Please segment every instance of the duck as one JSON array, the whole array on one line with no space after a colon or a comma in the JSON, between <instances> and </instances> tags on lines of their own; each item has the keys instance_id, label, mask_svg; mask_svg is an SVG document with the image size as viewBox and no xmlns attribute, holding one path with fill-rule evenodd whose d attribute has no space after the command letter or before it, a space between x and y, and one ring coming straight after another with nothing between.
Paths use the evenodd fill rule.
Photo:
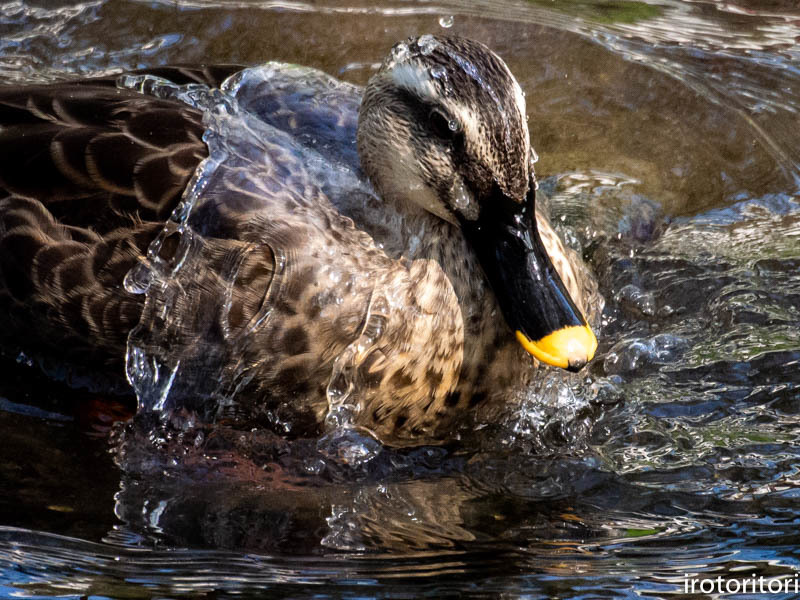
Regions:
<instances>
[{"instance_id":1,"label":"duck","mask_svg":"<svg viewBox=\"0 0 800 600\"><path fill-rule=\"evenodd\" d=\"M509 402L510 392L528 385L550 367L578 372L593 358L598 341L586 318L591 283L578 255L565 247L536 202L535 154L530 141L524 92L504 61L484 44L466 38L427 34L397 43L363 89L310 68L271 62L251 69L235 65L161 67L126 74L44 84L0 87L0 311L4 316L2 344L37 355L55 355L109 374L135 389L142 410L188 409L208 419L276 429L287 435L320 435L332 415L341 414L388 445L405 446L449 439L471 412Z\"/></svg>"}]
</instances>

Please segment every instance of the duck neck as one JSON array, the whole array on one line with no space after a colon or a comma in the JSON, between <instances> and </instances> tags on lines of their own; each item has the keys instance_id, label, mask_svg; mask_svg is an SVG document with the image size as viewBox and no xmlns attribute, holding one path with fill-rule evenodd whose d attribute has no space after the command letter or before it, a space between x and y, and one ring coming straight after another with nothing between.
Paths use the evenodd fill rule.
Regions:
<instances>
[{"instance_id":1,"label":"duck neck","mask_svg":"<svg viewBox=\"0 0 800 600\"><path fill-rule=\"evenodd\" d=\"M495 295L487 280L476 253L466 239L460 227L416 207L404 212L408 243L404 256L412 260L431 260L436 262L447 276L459 301L465 334L462 364L458 390L460 395L469 394L471 398L488 398L494 390L485 387L488 381L502 381L506 387L523 384L527 380L523 374L529 371L530 357L525 357L504 319ZM492 373L492 377L487 378L486 373Z\"/></svg>"},{"instance_id":2,"label":"duck neck","mask_svg":"<svg viewBox=\"0 0 800 600\"><path fill-rule=\"evenodd\" d=\"M474 326L486 328L490 325L491 313L499 308L495 297L487 281L477 255L466 239L460 227L442 219L410 201L406 201L399 209L403 216L406 244L402 255L411 260L431 260L437 262L449 279L461 306L466 327L470 330ZM500 326L506 326L500 317Z\"/></svg>"}]
</instances>

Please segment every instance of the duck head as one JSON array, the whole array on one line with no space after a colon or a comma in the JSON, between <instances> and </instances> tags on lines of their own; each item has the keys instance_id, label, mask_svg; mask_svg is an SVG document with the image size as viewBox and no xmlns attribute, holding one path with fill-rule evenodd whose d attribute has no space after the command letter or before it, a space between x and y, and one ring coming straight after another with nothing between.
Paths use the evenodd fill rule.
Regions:
<instances>
[{"instance_id":1,"label":"duck head","mask_svg":"<svg viewBox=\"0 0 800 600\"><path fill-rule=\"evenodd\" d=\"M535 181L524 97L521 88L502 59L480 43L466 39L425 35L397 44L366 87L359 114L357 143L363 169L383 198L398 202L410 202L459 227L477 255L507 322L524 348L543 363L577 371L593 357L598 341L563 284L539 237L535 212Z\"/></svg>"}]
</instances>

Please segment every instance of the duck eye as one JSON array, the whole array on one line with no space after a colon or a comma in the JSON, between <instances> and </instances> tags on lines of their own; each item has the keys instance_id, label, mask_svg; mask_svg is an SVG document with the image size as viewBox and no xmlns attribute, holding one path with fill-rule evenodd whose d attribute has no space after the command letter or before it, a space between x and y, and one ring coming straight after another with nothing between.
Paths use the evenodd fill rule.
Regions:
<instances>
[{"instance_id":1,"label":"duck eye","mask_svg":"<svg viewBox=\"0 0 800 600\"><path fill-rule=\"evenodd\" d=\"M429 121L432 132L442 139L451 140L455 139L461 132L461 126L456 120L448 118L447 116L438 110L432 110L429 116Z\"/></svg>"}]
</instances>

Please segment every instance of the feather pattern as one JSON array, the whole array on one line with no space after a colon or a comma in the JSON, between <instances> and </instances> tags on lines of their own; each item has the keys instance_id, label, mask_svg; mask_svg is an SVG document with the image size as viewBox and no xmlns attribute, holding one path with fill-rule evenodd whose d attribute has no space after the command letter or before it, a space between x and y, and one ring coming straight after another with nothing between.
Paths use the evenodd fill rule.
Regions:
<instances>
[{"instance_id":1,"label":"feather pattern","mask_svg":"<svg viewBox=\"0 0 800 600\"><path fill-rule=\"evenodd\" d=\"M143 349L156 354L181 348L183 367L219 362L236 400L227 415L255 426L291 422L294 433L318 433L343 374L358 381L358 422L370 428L385 442L399 445L445 439L469 410L506 400L509 389L526 385L535 372L531 360L513 339L475 258L456 226L426 212L404 215L402 206L381 205L368 187L358 198L337 196L291 148L288 138L362 177L354 140L361 90L311 70L271 64L274 74L254 90L258 103L248 108L275 134L260 141L258 178L233 161L214 172L223 182L193 215L203 242L193 257L203 267L171 281L181 292L169 298L172 317L158 334L140 328L157 322L160 305L157 294L134 294L122 285L128 272L146 260L151 243L160 236L159 258L167 264L190 242L164 228L201 162L209 155L202 112L183 103L119 88L112 77L0 90L0 301L6 342L24 340L26 350L54 354L68 349L73 360L90 360L120 374L130 332L138 327ZM591 287L544 218L539 215L540 233L569 290L580 304ZM236 66L199 68L157 68L147 72L180 85L230 86Z\"/></svg>"}]
</instances>

